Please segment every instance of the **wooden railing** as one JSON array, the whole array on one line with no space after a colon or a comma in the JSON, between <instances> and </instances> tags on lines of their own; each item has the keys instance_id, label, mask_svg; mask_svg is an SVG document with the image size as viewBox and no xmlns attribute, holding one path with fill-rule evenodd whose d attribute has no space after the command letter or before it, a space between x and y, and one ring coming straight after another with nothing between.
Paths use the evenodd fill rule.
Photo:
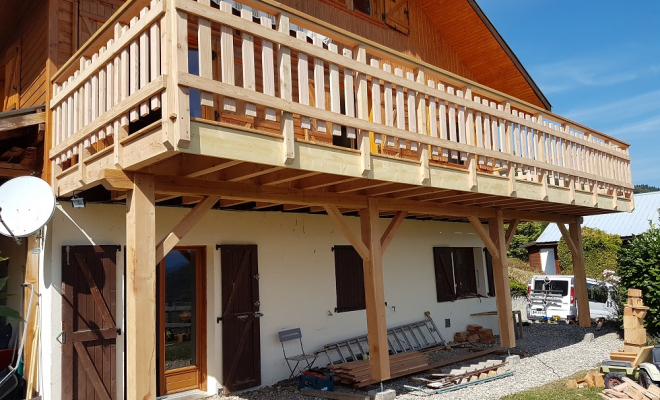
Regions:
<instances>
[{"instance_id":1,"label":"wooden railing","mask_svg":"<svg viewBox=\"0 0 660 400\"><path fill-rule=\"evenodd\" d=\"M351 34L271 0L244 0L237 7L223 1L217 9L207 0L170 0L165 11L162 1L155 1L132 20L130 26L115 25L115 36L90 59L80 58L80 65L55 92L51 105L55 120L55 141L51 159L60 164L104 137L126 134L124 126L159 108L159 93L166 89L175 146L185 147L190 139L190 109L215 110L206 119L244 118L282 135L285 161L296 158L294 140L324 135L347 138L362 154L362 169L370 171L373 154L417 159L420 163L420 184L430 179L429 166L437 163L468 170L471 182L476 185L478 171L508 178L512 194L518 180L537 182L543 191L552 186L601 194L630 197L632 190L628 144L542 109ZM188 72L189 49L198 49L199 73ZM167 18L170 25L161 49L159 28ZM190 89L200 91L199 104L190 104ZM171 54L166 64L160 55Z\"/></svg>"}]
</instances>

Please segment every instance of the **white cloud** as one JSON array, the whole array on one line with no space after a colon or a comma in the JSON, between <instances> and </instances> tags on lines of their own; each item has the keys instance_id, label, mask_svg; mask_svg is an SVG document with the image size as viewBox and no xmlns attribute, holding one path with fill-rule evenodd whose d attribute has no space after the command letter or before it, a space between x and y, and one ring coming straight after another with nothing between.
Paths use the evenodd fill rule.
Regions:
<instances>
[{"instance_id":1,"label":"white cloud","mask_svg":"<svg viewBox=\"0 0 660 400\"><path fill-rule=\"evenodd\" d=\"M606 104L582 109L570 110L563 113L566 117L576 121L607 122L616 122L618 123L632 119L652 113L658 113L660 110L660 90L657 90Z\"/></svg>"}]
</instances>

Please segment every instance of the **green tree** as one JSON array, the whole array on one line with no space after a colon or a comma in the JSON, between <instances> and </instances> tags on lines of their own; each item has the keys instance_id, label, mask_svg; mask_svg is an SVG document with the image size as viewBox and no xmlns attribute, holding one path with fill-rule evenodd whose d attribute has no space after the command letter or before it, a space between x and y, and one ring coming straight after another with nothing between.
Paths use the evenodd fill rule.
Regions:
<instances>
[{"instance_id":1,"label":"green tree","mask_svg":"<svg viewBox=\"0 0 660 400\"><path fill-rule=\"evenodd\" d=\"M655 187L644 184L639 184L641 185L636 185L635 184L633 193L636 194L646 193L651 192L660 191L660 188Z\"/></svg>"},{"instance_id":2,"label":"green tree","mask_svg":"<svg viewBox=\"0 0 660 400\"><path fill-rule=\"evenodd\" d=\"M520 246L536 241L543 231L544 231L548 224L540 222L519 223L506 255L510 258L515 258L527 262L529 261L528 249L522 248Z\"/></svg>"},{"instance_id":3,"label":"green tree","mask_svg":"<svg viewBox=\"0 0 660 400\"><path fill-rule=\"evenodd\" d=\"M587 227L582 227L582 234L586 276L592 278L599 279L603 279L603 270L610 270L617 271L617 254L621 248L622 242L619 236L608 234L600 230ZM572 255L563 237L559 242L557 251L562 273L570 275L573 274Z\"/></svg>"},{"instance_id":4,"label":"green tree","mask_svg":"<svg viewBox=\"0 0 660 400\"><path fill-rule=\"evenodd\" d=\"M628 288L634 288L642 290L644 306L651 307L644 320L648 333L654 335L660 334L660 229L655 224L650 224L650 229L643 234L635 236L627 245L620 250L618 272L620 279L621 293L626 293Z\"/></svg>"}]
</instances>

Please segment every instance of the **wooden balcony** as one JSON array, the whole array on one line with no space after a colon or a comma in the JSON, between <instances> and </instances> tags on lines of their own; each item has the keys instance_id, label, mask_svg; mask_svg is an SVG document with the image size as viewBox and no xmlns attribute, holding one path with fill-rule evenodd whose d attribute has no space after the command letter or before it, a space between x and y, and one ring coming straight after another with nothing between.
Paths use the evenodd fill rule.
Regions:
<instances>
[{"instance_id":1,"label":"wooden balcony","mask_svg":"<svg viewBox=\"0 0 660 400\"><path fill-rule=\"evenodd\" d=\"M506 218L572 222L581 215L633 210L628 144L535 106L346 32L271 0L245 0L241 3L259 12L234 9L225 1L216 9L209 0L181 0L161 1L130 0L55 75L51 105L54 138L50 155L56 172L54 187L60 197L104 183L109 189L120 190L122 185L112 186L113 170L138 171L160 175L160 202L194 203L207 194L221 196L221 207L318 211L331 202L347 213L364 207L367 197L378 197L382 215L404 210L419 218L464 218L467 214L489 219L501 208Z\"/></svg>"}]
</instances>

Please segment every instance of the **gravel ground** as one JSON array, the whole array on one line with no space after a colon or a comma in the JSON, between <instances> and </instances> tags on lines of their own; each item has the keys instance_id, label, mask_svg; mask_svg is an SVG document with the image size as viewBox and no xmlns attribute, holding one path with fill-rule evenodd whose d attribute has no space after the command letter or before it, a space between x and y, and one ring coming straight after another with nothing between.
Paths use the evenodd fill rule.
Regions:
<instances>
[{"instance_id":1,"label":"gravel ground","mask_svg":"<svg viewBox=\"0 0 660 400\"><path fill-rule=\"evenodd\" d=\"M420 382L414 381L409 377L389 381L384 385L385 389L394 389L398 394L397 399L406 400L422 398L432 400L485 399L497 399L507 395L537 387L558 379L565 378L579 371L598 367L600 362L608 357L610 351L620 350L623 342L614 330L604 327L600 332L592 328L581 328L576 325L559 325L533 324L523 328L523 339L517 340L516 352L524 352L527 356L511 368L514 372L513 376L500 379L448 393L429 396L418 392L409 392L403 385L420 386ZM223 397L212 397L208 399L239 400L263 400L312 399L299 395L296 384L287 383L265 387L238 395ZM428 353L432 361L457 357L470 351L466 348L454 348L450 351L439 351ZM479 359L475 359L459 365L451 365L444 368L449 369L490 359L504 358L492 355ZM593 332L596 339L592 342L584 342L583 339L586 332ZM337 391L360 393L338 386ZM427 377L423 373L414 377ZM490 346L476 345L485 348Z\"/></svg>"}]
</instances>

